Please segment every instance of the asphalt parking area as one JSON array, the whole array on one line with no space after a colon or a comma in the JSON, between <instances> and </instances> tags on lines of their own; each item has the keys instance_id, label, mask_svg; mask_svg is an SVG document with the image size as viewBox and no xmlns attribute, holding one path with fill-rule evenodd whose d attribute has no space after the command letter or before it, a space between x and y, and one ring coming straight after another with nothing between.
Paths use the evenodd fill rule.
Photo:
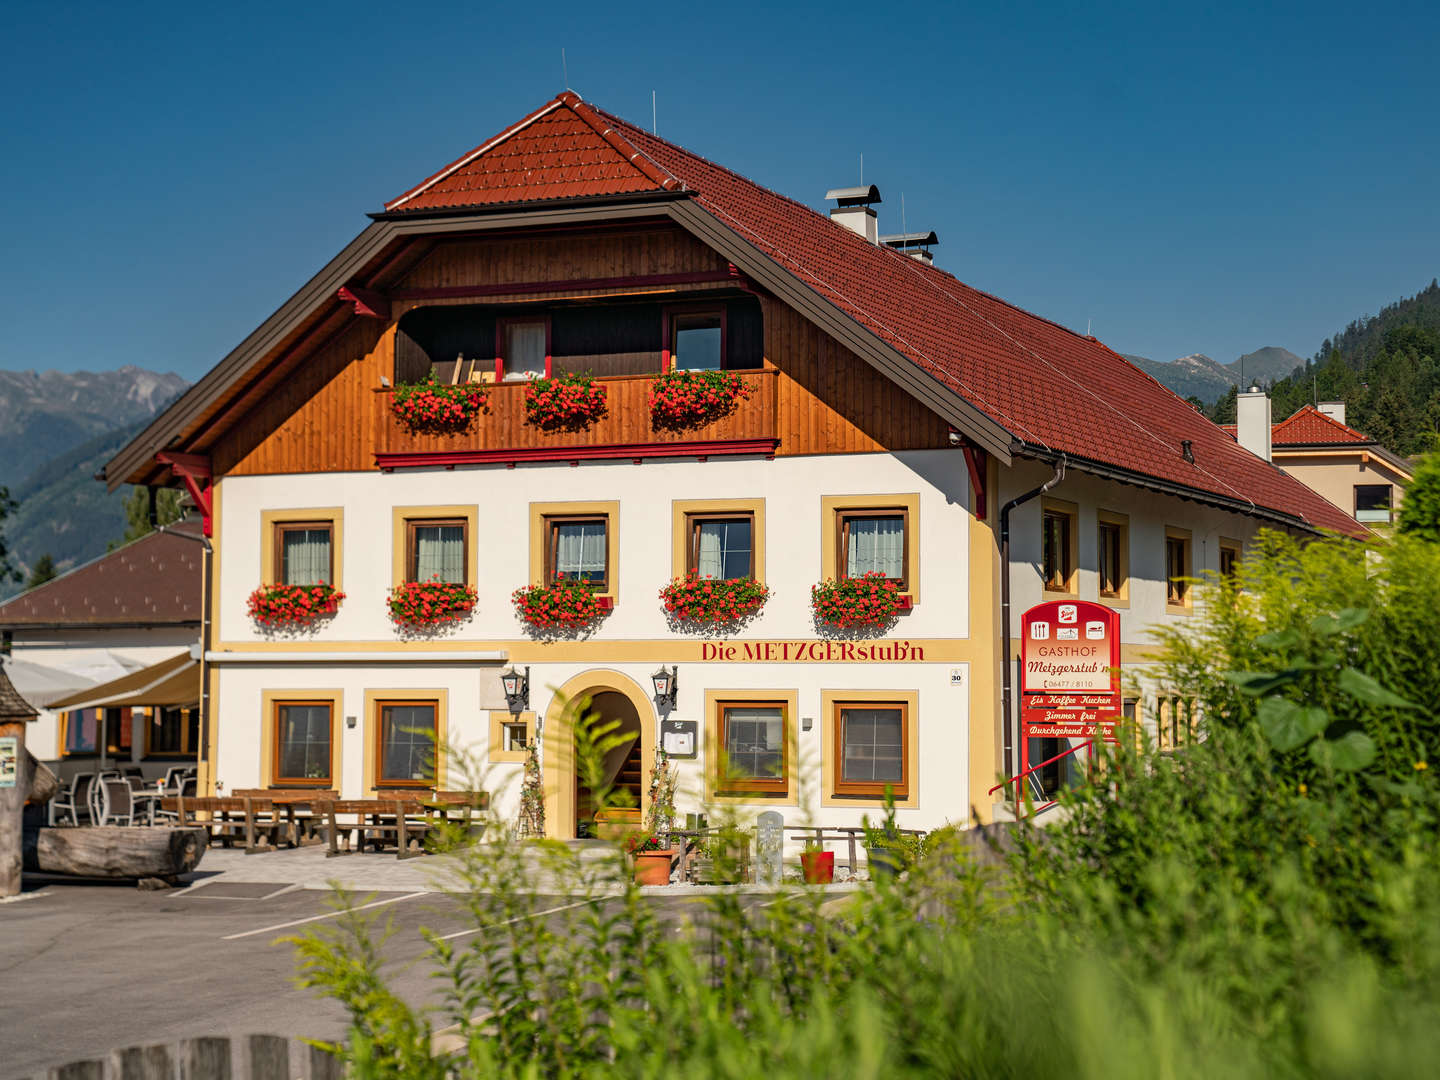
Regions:
<instances>
[{"instance_id":1,"label":"asphalt parking area","mask_svg":"<svg viewBox=\"0 0 1440 1080\"><path fill-rule=\"evenodd\" d=\"M174 891L144 892L129 884L28 880L22 899L0 905L0 983L23 990L7 996L6 1023L0 1033L0 1080L30 1076L48 1066L108 1053L111 1049L203 1035L264 1033L330 1039L344 1034L346 1018L339 1005L295 984L294 948L280 939L336 920L330 891L283 883L231 881L227 873ZM458 943L480 931L456 901L439 892L417 889L356 892L381 924L388 921L393 932L384 947L388 978L399 993L412 1003L434 997L437 987L421 958L427 946L419 931L427 927ZM566 896L536 894L523 898L520 918L563 920L572 910L593 902ZM701 900L691 897L648 897L667 923L681 924ZM756 895L745 902L764 905L768 898Z\"/></svg>"}]
</instances>

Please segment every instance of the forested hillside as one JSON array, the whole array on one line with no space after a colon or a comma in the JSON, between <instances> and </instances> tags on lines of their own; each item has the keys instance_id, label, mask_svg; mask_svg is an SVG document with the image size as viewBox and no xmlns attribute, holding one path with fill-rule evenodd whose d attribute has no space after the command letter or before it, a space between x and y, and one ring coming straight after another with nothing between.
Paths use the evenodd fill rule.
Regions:
<instances>
[{"instance_id":1,"label":"forested hillside","mask_svg":"<svg viewBox=\"0 0 1440 1080\"><path fill-rule=\"evenodd\" d=\"M1397 453L1410 456L1434 448L1440 429L1440 282L1433 281L1425 290L1387 306L1377 314L1357 319L1332 339L1325 341L1305 368L1271 387L1274 416L1277 422L1311 401L1343 400L1347 408L1347 422ZM1222 424L1234 422L1234 390L1212 407L1211 417Z\"/></svg>"}]
</instances>

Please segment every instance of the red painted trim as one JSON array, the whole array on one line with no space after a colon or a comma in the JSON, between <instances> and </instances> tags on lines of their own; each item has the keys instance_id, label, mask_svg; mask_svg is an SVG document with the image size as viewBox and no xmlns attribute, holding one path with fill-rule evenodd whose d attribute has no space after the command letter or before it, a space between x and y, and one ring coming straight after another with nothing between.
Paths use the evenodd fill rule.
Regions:
<instances>
[{"instance_id":1,"label":"red painted trim","mask_svg":"<svg viewBox=\"0 0 1440 1080\"><path fill-rule=\"evenodd\" d=\"M387 294L394 300L447 299L523 293L563 292L582 289L638 287L725 282L740 282L727 270L718 270L658 275L637 275L617 277L467 286L438 287L394 290Z\"/></svg>"},{"instance_id":2,"label":"red painted trim","mask_svg":"<svg viewBox=\"0 0 1440 1080\"><path fill-rule=\"evenodd\" d=\"M181 478L193 500L202 513L203 535L208 538L213 536L212 499L212 468L210 458L200 455L166 451L156 453L156 459L160 464L168 465L173 473Z\"/></svg>"},{"instance_id":3,"label":"red painted trim","mask_svg":"<svg viewBox=\"0 0 1440 1080\"><path fill-rule=\"evenodd\" d=\"M496 359L495 374L496 382L505 382L505 328L510 325L530 323L543 321L545 325L546 349L544 374L547 378L552 376L552 320L549 314L539 315L519 315L496 318L496 332L495 345Z\"/></svg>"},{"instance_id":4,"label":"red painted trim","mask_svg":"<svg viewBox=\"0 0 1440 1080\"><path fill-rule=\"evenodd\" d=\"M980 521L986 521L986 455L984 450L966 443L963 448L973 490L975 494L975 518Z\"/></svg>"},{"instance_id":5,"label":"red painted trim","mask_svg":"<svg viewBox=\"0 0 1440 1080\"><path fill-rule=\"evenodd\" d=\"M914 603L913 595L907 594L901 594L899 598L899 610L908 612L913 609Z\"/></svg>"},{"instance_id":6,"label":"red painted trim","mask_svg":"<svg viewBox=\"0 0 1440 1080\"><path fill-rule=\"evenodd\" d=\"M389 321L391 308L389 298L377 291L357 286L342 286L338 291L337 295L342 302L353 304L356 316L375 318L384 321Z\"/></svg>"},{"instance_id":7,"label":"red painted trim","mask_svg":"<svg viewBox=\"0 0 1440 1080\"><path fill-rule=\"evenodd\" d=\"M561 461L575 463L580 461L628 458L638 461L644 458L695 457L750 455L764 455L772 459L781 440L775 438L692 441L687 442L500 449L438 452L396 453L376 452L375 457L377 468L387 472L399 468L427 468L477 464L504 464L512 467L520 463Z\"/></svg>"}]
</instances>

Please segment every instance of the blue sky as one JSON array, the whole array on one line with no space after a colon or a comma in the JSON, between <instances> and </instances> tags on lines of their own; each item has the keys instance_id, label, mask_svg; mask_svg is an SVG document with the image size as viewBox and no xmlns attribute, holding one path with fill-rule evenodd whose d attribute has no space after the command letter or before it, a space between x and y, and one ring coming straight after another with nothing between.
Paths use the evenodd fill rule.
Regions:
<instances>
[{"instance_id":1,"label":"blue sky","mask_svg":"<svg viewBox=\"0 0 1440 1080\"><path fill-rule=\"evenodd\" d=\"M657 90L659 132L818 209L826 188L865 179L882 187L881 231L899 231L902 192L908 226L939 231L937 262L967 282L1131 352L1166 360L1197 350L1224 361L1269 343L1309 356L1329 333L1440 275L1440 16L1435 5L1036 5L872 5L859 8L720 5L375 5L33 4L9 8L0 46L0 187L9 202L0 279L9 308L0 368L95 369L134 364L199 377L366 225L366 213L561 90L563 47L572 88L603 107L645 123Z\"/></svg>"}]
</instances>

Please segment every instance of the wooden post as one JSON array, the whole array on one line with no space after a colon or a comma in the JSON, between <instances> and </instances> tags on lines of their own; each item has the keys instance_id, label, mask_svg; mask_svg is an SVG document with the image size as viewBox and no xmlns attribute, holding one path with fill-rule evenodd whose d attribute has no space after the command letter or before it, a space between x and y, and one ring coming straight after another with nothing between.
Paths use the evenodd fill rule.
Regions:
<instances>
[{"instance_id":1,"label":"wooden post","mask_svg":"<svg viewBox=\"0 0 1440 1080\"><path fill-rule=\"evenodd\" d=\"M29 787L25 745L25 727L39 715L15 690L3 668L0 664L0 897L15 896L21 891L23 862L23 814Z\"/></svg>"}]
</instances>

